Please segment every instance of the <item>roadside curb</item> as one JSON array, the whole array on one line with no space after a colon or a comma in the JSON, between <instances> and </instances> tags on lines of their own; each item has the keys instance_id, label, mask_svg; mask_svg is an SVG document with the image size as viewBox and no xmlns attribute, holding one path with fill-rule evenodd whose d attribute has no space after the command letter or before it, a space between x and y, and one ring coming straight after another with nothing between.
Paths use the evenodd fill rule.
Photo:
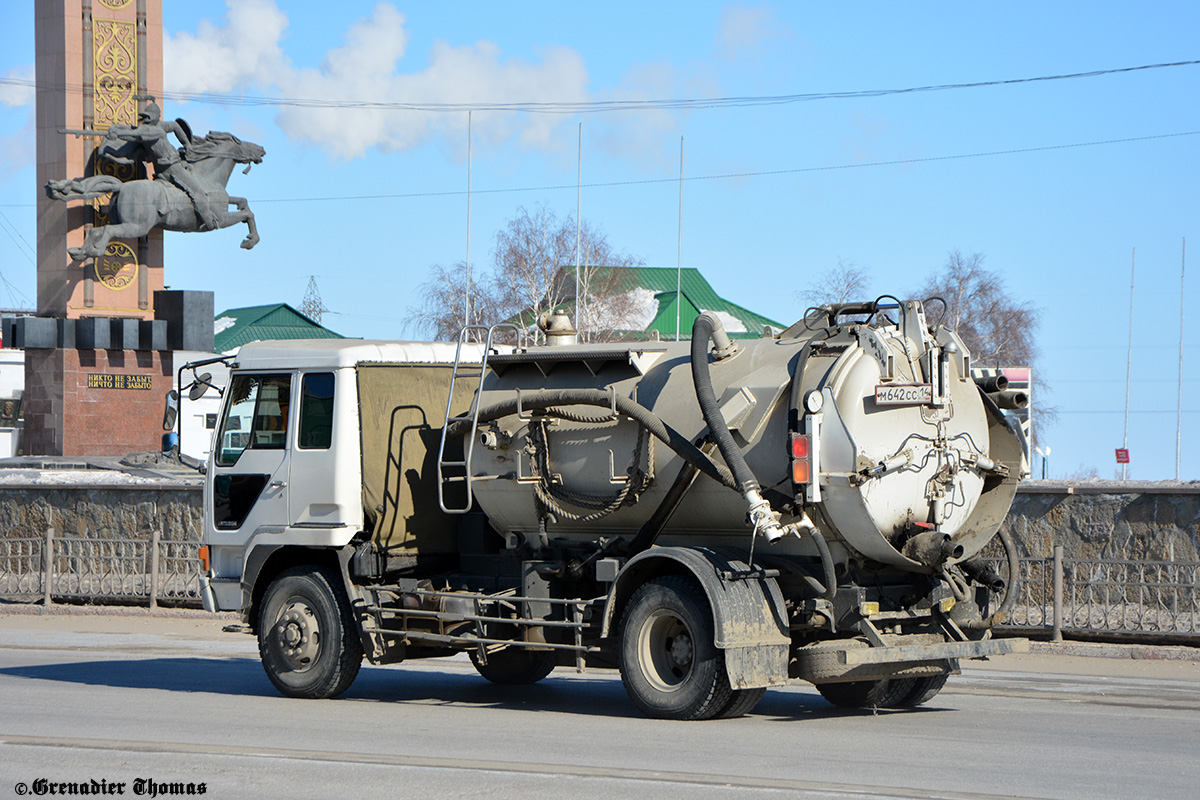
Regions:
<instances>
[{"instance_id":1,"label":"roadside curb","mask_svg":"<svg viewBox=\"0 0 1200 800\"><path fill-rule=\"evenodd\" d=\"M240 615L233 612L210 613L201 609L161 607L152 609L144 606L87 605L53 604L49 606L27 603L14 603L0 601L0 616L66 616L170 618L221 621L240 620Z\"/></svg>"},{"instance_id":2,"label":"roadside curb","mask_svg":"<svg viewBox=\"0 0 1200 800\"><path fill-rule=\"evenodd\" d=\"M1030 653L1050 655L1163 661L1172 660L1200 662L1200 648L1172 645L1117 644L1109 643L1073 642L1065 641L1061 642L1030 641Z\"/></svg>"}]
</instances>

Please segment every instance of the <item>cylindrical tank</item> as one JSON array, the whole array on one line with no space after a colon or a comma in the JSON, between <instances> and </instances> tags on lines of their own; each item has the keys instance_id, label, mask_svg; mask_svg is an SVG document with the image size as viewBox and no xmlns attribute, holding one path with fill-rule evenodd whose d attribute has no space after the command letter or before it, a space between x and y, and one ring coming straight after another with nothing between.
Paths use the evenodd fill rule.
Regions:
<instances>
[{"instance_id":1,"label":"cylindrical tank","mask_svg":"<svg viewBox=\"0 0 1200 800\"><path fill-rule=\"evenodd\" d=\"M969 377L969 354L954 333L928 327L919 302L899 305L898 321L846 322L834 311L812 317L774 338L734 341L734 347L710 355L708 368L717 403L738 448L780 521L799 534L812 525L822 531L838 558L883 563L914 571L930 571L926 548L904 545L929 530L948 536L946 558L968 558L986 545L1005 515L1024 465L1019 437ZM643 434L642 426L615 411L611 408L560 406L565 414L524 413L481 424L471 463L473 493L495 529L502 533L552 538L634 537L661 506L685 461L662 442ZM479 400L484 420L489 407L549 390L596 389L637 402L691 442L700 443L708 431L693 386L688 343L632 343L534 348L490 359ZM739 492L702 474L686 492L655 541L661 544L750 545L746 502ZM817 471L808 485L793 484L791 439L794 434L810 435ZM772 547L774 553L812 554L811 539L788 536Z\"/></svg>"}]
</instances>

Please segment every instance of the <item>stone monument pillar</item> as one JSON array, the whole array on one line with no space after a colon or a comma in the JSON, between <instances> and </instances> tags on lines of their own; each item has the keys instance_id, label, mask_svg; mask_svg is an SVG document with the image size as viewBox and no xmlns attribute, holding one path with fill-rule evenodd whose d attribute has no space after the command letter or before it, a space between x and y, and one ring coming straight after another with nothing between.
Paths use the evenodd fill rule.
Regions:
<instances>
[{"instance_id":1,"label":"stone monument pillar","mask_svg":"<svg viewBox=\"0 0 1200 800\"><path fill-rule=\"evenodd\" d=\"M162 0L40 0L35 5L36 23L38 234L37 317L5 321L5 342L25 349L25 453L30 455L115 456L160 448L162 402L173 381L173 359L167 343L167 322L155 319L155 297L164 287L162 231L156 229L140 239L111 241L102 257L78 261L67 254L68 247L80 247L89 228L105 224L106 197L71 206L48 198L40 188L53 179L76 175L110 174L124 180L146 176L141 165L123 167L100 161L94 154L98 137L65 135L63 129L105 130L114 125L136 125L140 108L148 97L162 97Z\"/></svg>"}]
</instances>

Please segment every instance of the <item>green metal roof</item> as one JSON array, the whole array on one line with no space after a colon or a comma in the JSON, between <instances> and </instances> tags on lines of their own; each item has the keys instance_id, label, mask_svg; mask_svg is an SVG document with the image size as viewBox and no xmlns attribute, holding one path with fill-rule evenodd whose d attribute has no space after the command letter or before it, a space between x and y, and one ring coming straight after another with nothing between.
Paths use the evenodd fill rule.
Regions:
<instances>
[{"instance_id":1,"label":"green metal roof","mask_svg":"<svg viewBox=\"0 0 1200 800\"><path fill-rule=\"evenodd\" d=\"M761 338L765 326L772 326L777 332L783 330L786 326L720 297L696 268L682 268L640 267L594 267L596 279L623 292L639 289L653 291L659 307L653 319L644 329L644 333L656 332L661 339L674 339L676 332L677 289L680 296L678 329L682 338L688 338L695 319L704 311L716 312L721 318L730 336L734 338ZM574 267L566 267L569 278L574 278Z\"/></svg>"},{"instance_id":2,"label":"green metal roof","mask_svg":"<svg viewBox=\"0 0 1200 800\"><path fill-rule=\"evenodd\" d=\"M320 325L286 304L279 304L230 309L218 314L214 323L214 344L216 352L225 353L232 351L249 342L258 341L297 339L340 339L345 337Z\"/></svg>"}]
</instances>

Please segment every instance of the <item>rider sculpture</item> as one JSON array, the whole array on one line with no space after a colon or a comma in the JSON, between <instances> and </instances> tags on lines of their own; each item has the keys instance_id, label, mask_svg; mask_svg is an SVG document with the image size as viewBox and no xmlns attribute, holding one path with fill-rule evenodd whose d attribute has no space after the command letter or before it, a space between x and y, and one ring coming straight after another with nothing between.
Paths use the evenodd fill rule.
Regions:
<instances>
[{"instance_id":1,"label":"rider sculpture","mask_svg":"<svg viewBox=\"0 0 1200 800\"><path fill-rule=\"evenodd\" d=\"M191 132L183 121L162 121L160 108L151 100L139 114L139 123L134 127L114 126L105 132L106 139L114 139L135 145L131 148L120 146L114 147L101 144L102 153L110 160L122 164L131 164L137 161L153 163L155 180L167 180L184 191L192 201L201 224L201 230L216 230L219 226L219 219L205 189L198 183L188 164L168 139L168 134L173 134L185 148L192 144Z\"/></svg>"},{"instance_id":2,"label":"rider sculpture","mask_svg":"<svg viewBox=\"0 0 1200 800\"><path fill-rule=\"evenodd\" d=\"M142 109L136 126L115 125L103 132L91 130L61 130L62 133L102 137L96 151L98 158L125 165L146 162L154 165L154 179L123 182L115 176L98 174L82 178L50 181L45 188L50 198L63 200L92 199L111 193L108 224L91 228L82 247L67 249L74 259L83 259L101 256L112 238L135 238L146 235L152 228L186 232L213 230L241 223L247 224L249 232L241 247L249 249L259 241L253 217L245 198L229 196L225 187L234 165L260 163L265 151L257 144L242 141L231 134L214 131L203 137L195 137L184 119L162 121L160 109L152 100ZM182 144L182 150L173 145L168 136L172 135ZM238 211L228 210L232 203Z\"/></svg>"}]
</instances>

